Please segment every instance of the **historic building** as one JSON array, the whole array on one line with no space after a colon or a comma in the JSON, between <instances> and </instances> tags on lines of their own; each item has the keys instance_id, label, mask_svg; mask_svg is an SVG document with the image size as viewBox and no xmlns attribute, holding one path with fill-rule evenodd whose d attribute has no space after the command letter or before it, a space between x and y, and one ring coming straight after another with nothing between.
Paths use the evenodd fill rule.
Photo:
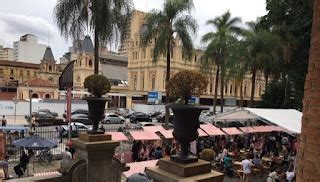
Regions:
<instances>
[{"instance_id":1,"label":"historic building","mask_svg":"<svg viewBox=\"0 0 320 182\"><path fill-rule=\"evenodd\" d=\"M16 96L19 99L29 99L29 94L28 90L32 90L32 98L43 98L58 99L58 82L61 70L59 66L56 62L54 58L50 47L47 47L43 56L39 64L33 63L22 62L14 61L0 60L0 99L11 99Z\"/></svg>"},{"instance_id":2,"label":"historic building","mask_svg":"<svg viewBox=\"0 0 320 182\"><path fill-rule=\"evenodd\" d=\"M9 48L5 47L5 48L2 46L0 46L0 60L11 61L15 60L14 59L13 49L11 48Z\"/></svg>"},{"instance_id":3,"label":"historic building","mask_svg":"<svg viewBox=\"0 0 320 182\"><path fill-rule=\"evenodd\" d=\"M120 47L119 52L121 54L127 54L128 58L128 80L130 93L140 97L133 97L132 100L133 103L141 102L146 103L147 101L148 92L153 91L162 93L163 97L165 94L166 60L166 56L160 56L156 63L152 62L154 45L157 40L156 39L150 40L150 45L144 48L140 47L139 38L140 40L140 31L144 21L145 13L138 11L134 11L132 15L128 35ZM175 37L175 45L171 53L171 75L172 75L182 70L200 70L200 61L203 51L201 50L194 50L195 53L191 60L186 60L182 54L181 46L179 38ZM240 84L231 78L224 86L224 97L226 100L240 100ZM215 79L214 74L209 76L209 82L207 90L200 98L200 103L204 104L211 105L213 101L213 95L215 83ZM256 101L260 100L265 88L265 82L262 74L258 74L256 82L255 97ZM250 100L251 88L251 75L247 74L243 83L244 102ZM220 98L220 90L217 97ZM220 103L219 99L217 103Z\"/></svg>"}]
</instances>

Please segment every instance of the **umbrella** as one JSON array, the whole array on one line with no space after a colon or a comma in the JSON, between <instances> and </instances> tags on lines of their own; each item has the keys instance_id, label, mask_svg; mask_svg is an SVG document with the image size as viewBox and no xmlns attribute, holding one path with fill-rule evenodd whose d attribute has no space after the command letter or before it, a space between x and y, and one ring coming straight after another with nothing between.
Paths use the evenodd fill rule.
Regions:
<instances>
[{"instance_id":1,"label":"umbrella","mask_svg":"<svg viewBox=\"0 0 320 182\"><path fill-rule=\"evenodd\" d=\"M16 146L17 147L29 149L36 150L49 149L57 147L57 144L53 141L49 140L45 138L40 137L40 136L33 135L31 136L27 136L29 137L22 138L13 142L12 145Z\"/></svg>"}]
</instances>

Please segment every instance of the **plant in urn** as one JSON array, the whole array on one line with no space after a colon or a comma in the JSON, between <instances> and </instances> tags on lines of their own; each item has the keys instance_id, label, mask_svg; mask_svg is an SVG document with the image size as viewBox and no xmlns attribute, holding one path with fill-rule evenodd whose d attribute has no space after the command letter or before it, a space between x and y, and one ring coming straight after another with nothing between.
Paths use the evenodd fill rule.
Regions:
<instances>
[{"instance_id":1,"label":"plant in urn","mask_svg":"<svg viewBox=\"0 0 320 182\"><path fill-rule=\"evenodd\" d=\"M87 133L94 134L98 134L105 133L102 131L98 131L99 122L104 119L104 117L105 105L108 99L102 96L104 95L110 91L111 86L108 79L105 76L101 75L96 74L88 76L85 80L84 85L84 87L93 95L85 98L88 104L89 116L88 114L89 119L92 123L93 125L92 130Z\"/></svg>"},{"instance_id":2,"label":"plant in urn","mask_svg":"<svg viewBox=\"0 0 320 182\"><path fill-rule=\"evenodd\" d=\"M173 137L180 143L181 147L180 153L171 156L171 160L180 163L188 163L197 162L198 158L190 154L189 150L190 146L190 143L198 138L199 119L200 113L204 110L208 110L208 107L204 107L192 105L189 105L189 101L192 96L200 96L207 87L208 83L207 77L201 73L196 71L181 71L172 77L169 82L167 87L171 97L178 100L176 102L165 106L171 108L174 114L174 121L173 119L174 126Z\"/></svg>"}]
</instances>

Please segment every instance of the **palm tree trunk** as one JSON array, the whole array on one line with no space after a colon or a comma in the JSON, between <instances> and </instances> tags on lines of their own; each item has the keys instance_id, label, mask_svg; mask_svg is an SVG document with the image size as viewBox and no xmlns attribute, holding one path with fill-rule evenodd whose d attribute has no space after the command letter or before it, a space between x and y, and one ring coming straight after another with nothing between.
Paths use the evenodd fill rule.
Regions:
<instances>
[{"instance_id":1,"label":"palm tree trunk","mask_svg":"<svg viewBox=\"0 0 320 182\"><path fill-rule=\"evenodd\" d=\"M243 107L243 78L240 83L240 101L239 106L242 107Z\"/></svg>"},{"instance_id":2,"label":"palm tree trunk","mask_svg":"<svg viewBox=\"0 0 320 182\"><path fill-rule=\"evenodd\" d=\"M99 38L97 30L95 30L94 39L95 48L94 53L94 74L99 74Z\"/></svg>"},{"instance_id":3,"label":"palm tree trunk","mask_svg":"<svg viewBox=\"0 0 320 182\"><path fill-rule=\"evenodd\" d=\"M218 64L217 67L215 81L215 87L214 94L213 109L213 114L216 114L216 110L217 98L218 90L219 80L220 68Z\"/></svg>"},{"instance_id":4,"label":"palm tree trunk","mask_svg":"<svg viewBox=\"0 0 320 182\"><path fill-rule=\"evenodd\" d=\"M302 131L299 137L299 148L297 158L297 182L310 181L319 181L320 177L319 168L320 155L319 144L320 133L319 126L320 120L319 122L320 114L319 110L320 104L320 85L319 87L320 79L319 75L320 69L319 62L320 48L320 0L314 0L313 21L311 37L311 44L310 51L308 72L306 78L304 92L303 112L302 123Z\"/></svg>"},{"instance_id":5,"label":"palm tree trunk","mask_svg":"<svg viewBox=\"0 0 320 182\"><path fill-rule=\"evenodd\" d=\"M257 70L255 69L253 69L252 74L252 78L251 83L252 81L251 90L251 94L250 103L250 107L253 107L254 105L254 101L255 91L255 87L256 73Z\"/></svg>"},{"instance_id":6,"label":"palm tree trunk","mask_svg":"<svg viewBox=\"0 0 320 182\"><path fill-rule=\"evenodd\" d=\"M220 88L221 102L220 106L220 110L221 114L223 112L224 100L224 75L223 71L224 69L222 64L221 67L221 74L220 81L221 83Z\"/></svg>"},{"instance_id":7,"label":"palm tree trunk","mask_svg":"<svg viewBox=\"0 0 320 182\"><path fill-rule=\"evenodd\" d=\"M166 87L165 85L166 91L166 103L167 105L170 101L169 90L168 92L167 86L170 79L170 51L171 53L170 45L170 41L168 41L167 46L167 52L165 53L167 53L166 57L167 55L166 71ZM168 107L164 107L166 108L165 111L165 127L167 128L169 124L169 116L170 114L169 109Z\"/></svg>"}]
</instances>

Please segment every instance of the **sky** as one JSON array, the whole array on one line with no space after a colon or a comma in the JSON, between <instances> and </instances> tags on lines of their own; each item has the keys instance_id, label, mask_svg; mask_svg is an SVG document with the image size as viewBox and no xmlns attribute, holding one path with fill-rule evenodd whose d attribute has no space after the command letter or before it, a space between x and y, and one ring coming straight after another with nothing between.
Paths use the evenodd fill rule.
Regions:
<instances>
[{"instance_id":1,"label":"sky","mask_svg":"<svg viewBox=\"0 0 320 182\"><path fill-rule=\"evenodd\" d=\"M46 45L50 45L56 60L58 60L64 53L68 51L68 47L71 46L71 40L65 40L60 34L54 21L53 14L53 10L58 0L0 0L0 45L7 47L13 47L13 42L19 40L20 36L27 34L33 34L39 37L39 42ZM242 22L255 21L257 17L262 16L266 14L265 5L266 7L265 0L194 0L195 9L193 10L192 14L197 21L199 28L197 34L192 36L198 49L204 46L199 41L202 35L209 31L213 31L212 27L205 25L205 23L208 19L212 19L222 14L228 10L230 10L232 17L237 16L242 18ZM136 9L142 11L149 11L153 9L162 9L163 0L132 0Z\"/></svg>"}]
</instances>

